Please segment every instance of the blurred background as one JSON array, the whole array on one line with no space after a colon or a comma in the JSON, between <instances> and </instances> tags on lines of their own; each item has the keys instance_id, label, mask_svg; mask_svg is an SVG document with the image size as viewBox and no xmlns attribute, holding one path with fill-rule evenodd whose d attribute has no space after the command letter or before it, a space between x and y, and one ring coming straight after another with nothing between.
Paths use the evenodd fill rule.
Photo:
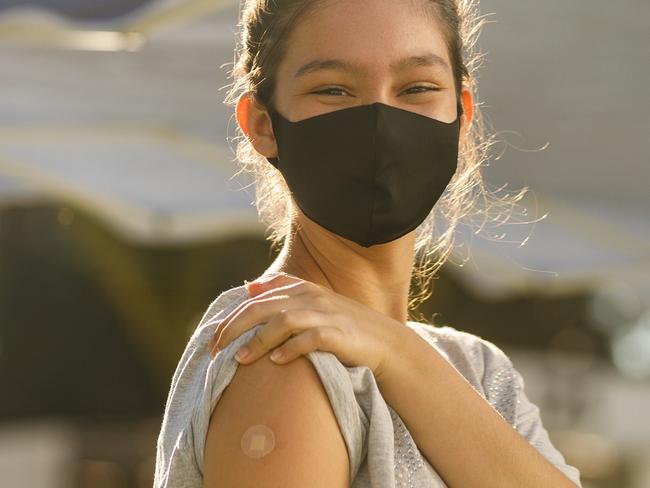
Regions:
<instances>
[{"instance_id":1,"label":"blurred background","mask_svg":"<svg viewBox=\"0 0 650 488\"><path fill-rule=\"evenodd\" d=\"M232 109L223 104L235 43L238 2L231 0L0 0L0 488L151 487L156 443L171 376L188 339L210 302L222 291L258 276L274 259L253 205L255 188L238 171L227 137L236 135ZM506 192L529 188L520 216L477 236L470 225L459 228L459 246L434 283L433 295L420 309L428 318L484 337L505 350L525 379L528 396L538 405L553 442L582 474L584 488L650 488L650 124L648 120L650 73L650 3L645 0L508 1L482 0L481 11L489 19L478 44L485 57L479 72L479 102L499 141L484 174L490 188Z\"/></svg>"}]
</instances>

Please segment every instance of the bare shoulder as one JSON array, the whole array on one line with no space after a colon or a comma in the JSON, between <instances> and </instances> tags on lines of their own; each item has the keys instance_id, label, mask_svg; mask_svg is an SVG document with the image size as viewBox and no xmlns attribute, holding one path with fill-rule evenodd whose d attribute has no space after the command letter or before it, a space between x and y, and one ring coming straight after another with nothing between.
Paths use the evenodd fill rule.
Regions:
<instances>
[{"instance_id":1,"label":"bare shoulder","mask_svg":"<svg viewBox=\"0 0 650 488\"><path fill-rule=\"evenodd\" d=\"M283 365L277 365L269 359L269 353L250 364L238 366L234 376L213 410L205 442L204 488L266 487L349 487L349 460L346 446L328 397L316 370L309 359L303 356ZM265 455L257 458L244 454L242 447L242 437L247 430L256 425L263 425L273 433L274 448Z\"/></svg>"}]
</instances>

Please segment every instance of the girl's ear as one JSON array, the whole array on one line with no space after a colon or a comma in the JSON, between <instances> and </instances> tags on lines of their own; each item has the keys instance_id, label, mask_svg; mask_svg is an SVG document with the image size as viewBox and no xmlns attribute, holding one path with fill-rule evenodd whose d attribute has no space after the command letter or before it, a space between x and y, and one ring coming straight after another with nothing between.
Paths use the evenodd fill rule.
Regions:
<instances>
[{"instance_id":1,"label":"girl's ear","mask_svg":"<svg viewBox=\"0 0 650 488\"><path fill-rule=\"evenodd\" d=\"M236 107L236 115L237 121L242 130L246 135L249 139L251 137L248 125L248 115L251 101L250 96L248 91L239 97Z\"/></svg>"},{"instance_id":2,"label":"girl's ear","mask_svg":"<svg viewBox=\"0 0 650 488\"><path fill-rule=\"evenodd\" d=\"M462 92L461 96L461 100L463 107L463 113L461 121L462 125L461 130L465 133L470 125L473 118L473 98L472 94L470 90L465 88Z\"/></svg>"},{"instance_id":3,"label":"girl's ear","mask_svg":"<svg viewBox=\"0 0 650 488\"><path fill-rule=\"evenodd\" d=\"M271 117L267 110L255 100L255 96L252 92L248 91L239 96L235 110L237 122L242 131L258 153L268 158L277 157L278 153L276 142L272 127Z\"/></svg>"}]
</instances>

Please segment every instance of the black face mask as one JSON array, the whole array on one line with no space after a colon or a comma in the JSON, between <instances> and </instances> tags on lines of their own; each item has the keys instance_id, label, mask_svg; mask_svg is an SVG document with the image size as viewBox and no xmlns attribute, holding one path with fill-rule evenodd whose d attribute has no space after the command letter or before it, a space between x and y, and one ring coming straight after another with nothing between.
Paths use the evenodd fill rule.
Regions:
<instances>
[{"instance_id":1,"label":"black face mask","mask_svg":"<svg viewBox=\"0 0 650 488\"><path fill-rule=\"evenodd\" d=\"M417 113L378 102L342 109L294 122L289 121L273 108L269 110L278 150L278 158L265 158L282 173L297 204L306 216L328 230L365 247L392 241L412 231L427 217L451 180L457 168L458 150L462 104L457 104L458 116L454 122L446 123Z\"/></svg>"}]
</instances>

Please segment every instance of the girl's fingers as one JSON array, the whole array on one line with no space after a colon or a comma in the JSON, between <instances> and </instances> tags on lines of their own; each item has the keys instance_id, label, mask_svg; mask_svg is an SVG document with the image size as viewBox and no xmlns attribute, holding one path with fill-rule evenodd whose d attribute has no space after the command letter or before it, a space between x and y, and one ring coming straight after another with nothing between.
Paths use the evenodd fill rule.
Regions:
<instances>
[{"instance_id":1,"label":"girl's fingers","mask_svg":"<svg viewBox=\"0 0 650 488\"><path fill-rule=\"evenodd\" d=\"M289 287L282 287L277 289L269 290L258 295L247 299L242 302L225 317L221 320L208 344L208 349L213 349L216 344L217 343L222 332L234 318L240 314L244 308L248 307L253 301L257 301L263 299L280 294L279 290L285 290L284 295L297 295L297 293Z\"/></svg>"},{"instance_id":2,"label":"girl's fingers","mask_svg":"<svg viewBox=\"0 0 650 488\"><path fill-rule=\"evenodd\" d=\"M331 332L330 327L314 327L306 330L287 340L282 346L275 349L270 357L270 359L279 364L285 364L295 359L300 356L304 356L310 352L317 350L326 351L330 350L329 340Z\"/></svg>"},{"instance_id":3,"label":"girl's fingers","mask_svg":"<svg viewBox=\"0 0 650 488\"><path fill-rule=\"evenodd\" d=\"M246 324L257 324L264 321L268 314L274 311L278 311L291 305L287 301L288 295L275 296L257 299L254 301L248 300L239 306L225 319L221 322L215 331L209 345L211 349L217 346L221 350L233 339L237 337L247 330Z\"/></svg>"},{"instance_id":4,"label":"girl's fingers","mask_svg":"<svg viewBox=\"0 0 650 488\"><path fill-rule=\"evenodd\" d=\"M239 362L246 363L253 362L274 348L283 344L288 340L293 340L292 336L300 335L306 331L320 326L323 322L322 313L309 309L296 309L284 310L277 314L264 326L258 330L251 340L239 349L240 352L245 347L248 351L247 356Z\"/></svg>"}]
</instances>

